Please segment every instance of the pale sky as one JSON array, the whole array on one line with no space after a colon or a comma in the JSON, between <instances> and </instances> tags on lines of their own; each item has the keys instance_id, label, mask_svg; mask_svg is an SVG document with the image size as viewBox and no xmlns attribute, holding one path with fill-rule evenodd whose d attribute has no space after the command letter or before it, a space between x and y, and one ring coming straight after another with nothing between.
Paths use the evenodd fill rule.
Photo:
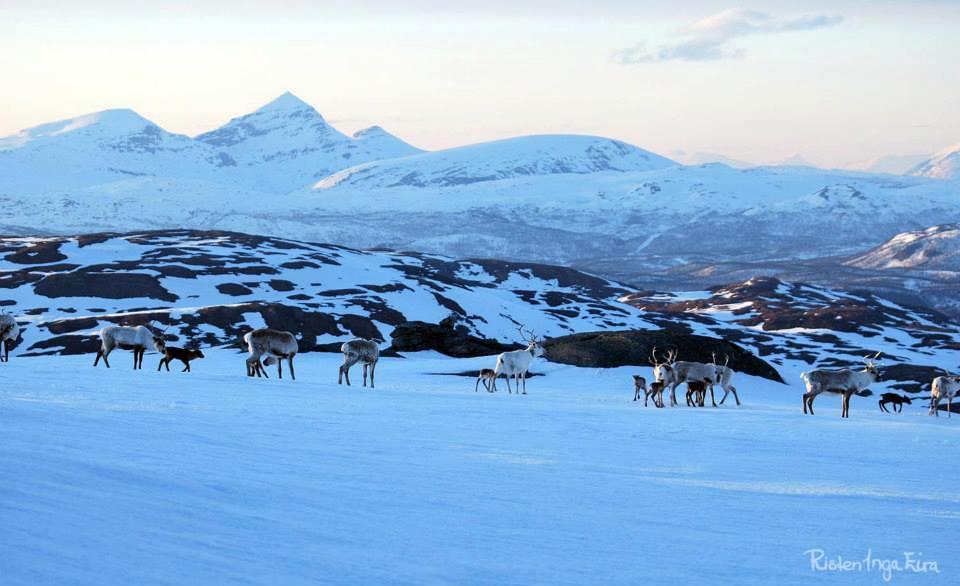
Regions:
<instances>
[{"instance_id":1,"label":"pale sky","mask_svg":"<svg viewBox=\"0 0 960 586\"><path fill-rule=\"evenodd\" d=\"M419 147L433 149L531 133L580 133L615 137L668 156L675 151L708 151L763 164L799 154L818 165L841 166L885 155L933 153L960 141L960 0L896 0L770 1L739 4L728 1L548 0L276 1L241 0L138 2L111 0L0 0L0 137L45 122L109 108L130 107L170 131L194 135L251 111L288 89L312 105L345 133L376 123Z\"/></svg>"}]
</instances>

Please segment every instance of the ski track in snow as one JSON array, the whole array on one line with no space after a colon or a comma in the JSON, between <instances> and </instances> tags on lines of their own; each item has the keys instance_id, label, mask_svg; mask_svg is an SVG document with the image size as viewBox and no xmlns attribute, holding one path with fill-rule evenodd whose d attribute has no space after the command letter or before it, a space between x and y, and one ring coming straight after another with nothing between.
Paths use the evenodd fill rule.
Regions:
<instances>
[{"instance_id":1,"label":"ski track in snow","mask_svg":"<svg viewBox=\"0 0 960 586\"><path fill-rule=\"evenodd\" d=\"M806 550L820 547L830 556L899 558L908 550L938 561L941 574L894 574L896 583L948 583L957 573L954 539L960 514L959 472L944 459L960 438L960 420L927 417L922 400L897 416L880 414L875 398L854 398L851 419L841 421L836 397L820 397L815 418L801 415L799 381L790 375L791 387L741 375L737 381L744 407L652 409L633 402L629 375L639 369L583 369L538 362L526 396L473 392L473 378L427 375L489 366L493 358L454 360L429 352L380 361L377 390L335 385L338 354L299 355L296 382L248 379L242 375L243 354L213 349L189 374L154 372L158 355L150 353L143 372L130 371L130 352L115 356L113 369L90 368L91 356L16 358L0 367L9 384L0 391L0 574L1 584L365 584L808 583L883 583L880 574L812 573Z\"/></svg>"}]
</instances>

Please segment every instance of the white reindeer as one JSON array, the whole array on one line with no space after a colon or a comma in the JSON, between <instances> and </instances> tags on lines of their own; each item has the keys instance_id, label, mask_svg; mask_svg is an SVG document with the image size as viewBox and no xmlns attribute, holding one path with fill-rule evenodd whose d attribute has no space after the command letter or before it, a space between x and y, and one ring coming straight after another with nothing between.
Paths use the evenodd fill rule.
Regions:
<instances>
[{"instance_id":1,"label":"white reindeer","mask_svg":"<svg viewBox=\"0 0 960 586\"><path fill-rule=\"evenodd\" d=\"M295 381L295 372L293 364L293 360L298 351L298 344L294 335L289 332L266 328L259 328L245 334L243 340L247 344L249 355L246 361L248 376L253 376L269 378L264 367L276 363L278 368L278 378L282 379L282 359L287 359L291 377ZM268 355L261 365L260 360L263 355Z\"/></svg>"},{"instance_id":2,"label":"white reindeer","mask_svg":"<svg viewBox=\"0 0 960 586\"><path fill-rule=\"evenodd\" d=\"M931 386L931 398L929 411L928 415L939 415L939 404L945 397L947 400L947 413L949 418L952 410L952 399L960 393L960 376L954 376L939 376L934 379Z\"/></svg>"},{"instance_id":3,"label":"white reindeer","mask_svg":"<svg viewBox=\"0 0 960 586\"><path fill-rule=\"evenodd\" d=\"M534 359L544 355L544 349L533 332L527 331L520 327L521 338L527 342L527 349L518 350L501 353L497 358L492 384L492 392L496 392L496 379L505 374L508 390L512 394L509 377L514 376L519 395L522 380L523 388L522 394L526 394L525 383L529 369Z\"/></svg>"},{"instance_id":4,"label":"white reindeer","mask_svg":"<svg viewBox=\"0 0 960 586\"><path fill-rule=\"evenodd\" d=\"M800 374L806 386L806 391L803 395L803 402L804 414L806 414L809 406L809 414L814 415L813 402L816 396L824 392L836 393L843 396L841 418L848 418L850 401L852 394L863 395L867 387L880 379L877 360L881 356L879 352L872 357L868 356L864 358L865 368L861 372L848 369L831 370L825 369L817 369Z\"/></svg>"},{"instance_id":5,"label":"white reindeer","mask_svg":"<svg viewBox=\"0 0 960 586\"><path fill-rule=\"evenodd\" d=\"M104 327L100 331L101 347L98 351L94 364L95 368L102 357L106 367L111 368L107 358L115 348L130 350L134 351L134 369L142 369L143 358L146 351L151 346L159 352L164 352L165 343L161 334L156 334L145 326L118 326L112 325Z\"/></svg>"},{"instance_id":6,"label":"white reindeer","mask_svg":"<svg viewBox=\"0 0 960 586\"><path fill-rule=\"evenodd\" d=\"M725 355L725 363L722 365L717 364L716 356L714 353L713 358L713 363L716 369L715 384L719 384L724 391L724 394L719 404L723 405L728 394L732 393L736 401L737 406L741 405L736 389L730 382L735 371L728 366L729 362L729 355ZM713 401L713 388L711 384L711 398Z\"/></svg>"},{"instance_id":7,"label":"white reindeer","mask_svg":"<svg viewBox=\"0 0 960 586\"><path fill-rule=\"evenodd\" d=\"M368 368L370 376L370 387L375 389L374 374L379 357L379 345L376 340L357 338L346 342L340 347L345 362L339 367L338 384L342 384L345 377L346 383L350 387L349 369L358 362L362 364L363 378L363 386L366 387Z\"/></svg>"},{"instance_id":8,"label":"white reindeer","mask_svg":"<svg viewBox=\"0 0 960 586\"><path fill-rule=\"evenodd\" d=\"M2 348L0 348L0 362L8 362L10 349L20 335L20 328L13 316L5 312L0 315L0 343L2 343Z\"/></svg>"},{"instance_id":9,"label":"white reindeer","mask_svg":"<svg viewBox=\"0 0 960 586\"><path fill-rule=\"evenodd\" d=\"M670 387L671 407L678 404L675 391L678 386L686 382L713 381L717 379L716 365L685 361L676 361L677 351L673 350L669 352L666 361L661 362L657 355L656 347L654 347L651 356L651 362L655 381L661 382ZM710 383L711 398L713 401L713 387ZM717 406L714 400L713 405Z\"/></svg>"}]
</instances>

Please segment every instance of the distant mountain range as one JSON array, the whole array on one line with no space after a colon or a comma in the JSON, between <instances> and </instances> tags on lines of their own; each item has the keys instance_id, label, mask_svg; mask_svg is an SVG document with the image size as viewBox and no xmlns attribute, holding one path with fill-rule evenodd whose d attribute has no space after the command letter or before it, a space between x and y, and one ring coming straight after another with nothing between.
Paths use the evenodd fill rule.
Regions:
<instances>
[{"instance_id":1,"label":"distant mountain range","mask_svg":"<svg viewBox=\"0 0 960 586\"><path fill-rule=\"evenodd\" d=\"M498 258L564 264L638 283L679 268L734 263L789 263L829 257L852 257L902 232L960 221L960 181L955 181L957 150L949 150L918 166L911 176L815 169L794 158L790 165L737 169L721 163L685 165L630 144L607 138L576 135L525 136L426 153L376 126L349 137L330 126L316 110L288 92L252 113L193 138L168 132L130 110L111 110L28 129L0 141L0 231L10 234L59 234L171 228L222 229L363 247L385 247L469 257Z\"/></svg>"}]
</instances>

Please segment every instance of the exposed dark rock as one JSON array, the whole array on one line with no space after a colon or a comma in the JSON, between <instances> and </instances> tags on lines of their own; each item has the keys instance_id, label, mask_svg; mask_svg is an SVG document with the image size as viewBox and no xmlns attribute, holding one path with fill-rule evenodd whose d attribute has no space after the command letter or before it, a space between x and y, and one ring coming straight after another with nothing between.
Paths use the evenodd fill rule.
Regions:
<instances>
[{"instance_id":1,"label":"exposed dark rock","mask_svg":"<svg viewBox=\"0 0 960 586\"><path fill-rule=\"evenodd\" d=\"M713 353L722 361L726 355L730 358L729 366L736 371L765 378L779 382L784 382L778 372L770 364L732 343L715 338L664 331L624 330L626 331L579 333L545 340L545 356L551 361L583 367L606 368L625 366L650 367L650 355L655 346L662 353L676 348L680 360L703 362L711 362Z\"/></svg>"},{"instance_id":2,"label":"exposed dark rock","mask_svg":"<svg viewBox=\"0 0 960 586\"><path fill-rule=\"evenodd\" d=\"M399 352L414 352L428 350L434 350L446 355L460 358L493 355L502 352L519 348L519 345L506 345L494 340L480 338L467 333L461 328L452 328L420 321L411 321L397 325L392 334L392 349Z\"/></svg>"},{"instance_id":3,"label":"exposed dark rock","mask_svg":"<svg viewBox=\"0 0 960 586\"><path fill-rule=\"evenodd\" d=\"M281 279L271 279L268 283L275 291L282 292L289 292L294 290L297 286L292 282L287 280Z\"/></svg>"},{"instance_id":4,"label":"exposed dark rock","mask_svg":"<svg viewBox=\"0 0 960 586\"><path fill-rule=\"evenodd\" d=\"M98 320L95 318L77 318L75 319L64 319L48 322L45 325L50 332L56 334L63 334L70 333L82 330L90 330L98 325Z\"/></svg>"},{"instance_id":5,"label":"exposed dark rock","mask_svg":"<svg viewBox=\"0 0 960 586\"><path fill-rule=\"evenodd\" d=\"M165 289L155 276L137 273L97 273L81 271L68 273L59 273L48 275L34 285L34 290L39 295L52 298L67 297L99 297L111 299L140 298L149 298L172 302L178 301L178 297Z\"/></svg>"},{"instance_id":6,"label":"exposed dark rock","mask_svg":"<svg viewBox=\"0 0 960 586\"><path fill-rule=\"evenodd\" d=\"M216 287L219 292L226 295L235 296L245 296L250 295L254 292L245 286L237 283L224 283L216 285Z\"/></svg>"},{"instance_id":7,"label":"exposed dark rock","mask_svg":"<svg viewBox=\"0 0 960 586\"><path fill-rule=\"evenodd\" d=\"M59 248L65 242L61 240L43 240L22 248L6 256L5 260L12 263L30 265L55 263L69 258L60 252Z\"/></svg>"}]
</instances>

